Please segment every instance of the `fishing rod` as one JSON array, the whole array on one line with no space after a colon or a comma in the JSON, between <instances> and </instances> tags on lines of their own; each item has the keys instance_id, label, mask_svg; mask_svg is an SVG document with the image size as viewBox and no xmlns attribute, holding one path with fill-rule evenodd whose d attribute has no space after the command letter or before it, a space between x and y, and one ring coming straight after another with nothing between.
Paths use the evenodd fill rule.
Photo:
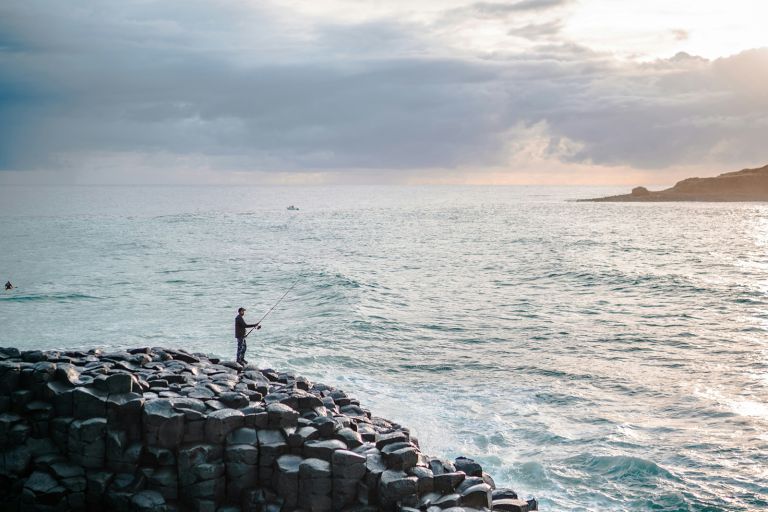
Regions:
<instances>
[{"instance_id":1,"label":"fishing rod","mask_svg":"<svg viewBox=\"0 0 768 512\"><path fill-rule=\"evenodd\" d=\"M295 286L299 282L300 278L297 278L289 288L285 292L280 298L262 317L256 324L256 325L247 332L245 336L246 337L255 329L260 329L260 325L263 320L278 306L287 295Z\"/></svg>"}]
</instances>

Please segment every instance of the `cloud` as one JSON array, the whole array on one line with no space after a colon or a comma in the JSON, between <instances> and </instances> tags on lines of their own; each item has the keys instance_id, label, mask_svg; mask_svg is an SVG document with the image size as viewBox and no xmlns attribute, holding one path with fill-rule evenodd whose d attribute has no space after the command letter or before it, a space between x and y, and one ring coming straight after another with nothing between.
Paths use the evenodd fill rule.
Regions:
<instances>
[{"instance_id":1,"label":"cloud","mask_svg":"<svg viewBox=\"0 0 768 512\"><path fill-rule=\"evenodd\" d=\"M503 2L480 2L472 4L469 9L478 15L489 16L501 16L514 13L529 12L538 12L564 6L572 2L570 0L525 0L511 3Z\"/></svg>"},{"instance_id":2,"label":"cloud","mask_svg":"<svg viewBox=\"0 0 768 512\"><path fill-rule=\"evenodd\" d=\"M563 27L563 23L560 19L542 23L532 23L510 29L507 34L531 40L538 40L544 38L550 38L560 33Z\"/></svg>"},{"instance_id":3,"label":"cloud","mask_svg":"<svg viewBox=\"0 0 768 512\"><path fill-rule=\"evenodd\" d=\"M388 17L341 23L306 18L275 5L233 1L215 4L201 1L123 3L109 0L98 5L76 0L68 4L9 2L0 6L0 119L12 120L0 124L0 169L87 171L89 178L140 169L142 181L155 173L176 181L183 172L209 180L216 173L275 173L282 176L379 172L405 176L442 169L457 172L520 167L524 161L568 165L657 169L697 163L729 168L765 160L763 146L768 130L768 98L765 88L768 48L712 61L685 54L648 63L623 62L565 39L560 20L525 23L508 31L533 42L523 49L491 52L458 51L446 42L448 29ZM486 12L533 12L565 5L562 1L526 1L508 4L471 4Z\"/></svg>"},{"instance_id":4,"label":"cloud","mask_svg":"<svg viewBox=\"0 0 768 512\"><path fill-rule=\"evenodd\" d=\"M690 35L688 31L683 29L674 29L671 31L675 40L680 41L685 41L689 39Z\"/></svg>"}]
</instances>

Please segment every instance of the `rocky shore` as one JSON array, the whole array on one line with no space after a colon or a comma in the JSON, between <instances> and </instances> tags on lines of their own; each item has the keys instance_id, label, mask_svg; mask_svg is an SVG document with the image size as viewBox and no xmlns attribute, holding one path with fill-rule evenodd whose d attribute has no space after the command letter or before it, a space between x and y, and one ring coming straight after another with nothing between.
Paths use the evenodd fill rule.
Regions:
<instances>
[{"instance_id":1,"label":"rocky shore","mask_svg":"<svg viewBox=\"0 0 768 512\"><path fill-rule=\"evenodd\" d=\"M426 456L406 427L373 415L354 398L339 390L299 376L170 349L142 348L116 352L87 351L47 352L0 348L0 509L12 511L193 511L198 512L277 511L400 511L457 512L477 510L524 511L537 510L536 500L521 500L512 489L497 489L492 478L474 460L462 457L452 461Z\"/></svg>"},{"instance_id":2,"label":"rocky shore","mask_svg":"<svg viewBox=\"0 0 768 512\"><path fill-rule=\"evenodd\" d=\"M657 191L652 191L640 186L635 188L628 194L591 199L585 199L580 201L599 202L661 202L684 201L734 202L743 201L768 201L768 165L761 168L749 169L721 174L715 177L700 178L696 177L683 180L668 189Z\"/></svg>"}]
</instances>

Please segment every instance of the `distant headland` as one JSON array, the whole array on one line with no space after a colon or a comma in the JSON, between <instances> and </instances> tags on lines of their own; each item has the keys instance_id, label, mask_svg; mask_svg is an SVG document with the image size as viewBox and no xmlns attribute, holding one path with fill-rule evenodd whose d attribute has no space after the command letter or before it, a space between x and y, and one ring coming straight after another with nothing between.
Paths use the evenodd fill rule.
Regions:
<instances>
[{"instance_id":1,"label":"distant headland","mask_svg":"<svg viewBox=\"0 0 768 512\"><path fill-rule=\"evenodd\" d=\"M740 201L768 201L768 165L760 168L749 169L721 174L715 177L705 178L689 178L678 182L671 188L659 191L650 191L644 187L636 187L628 194L580 200L594 202L646 202L691 201L731 202Z\"/></svg>"}]
</instances>

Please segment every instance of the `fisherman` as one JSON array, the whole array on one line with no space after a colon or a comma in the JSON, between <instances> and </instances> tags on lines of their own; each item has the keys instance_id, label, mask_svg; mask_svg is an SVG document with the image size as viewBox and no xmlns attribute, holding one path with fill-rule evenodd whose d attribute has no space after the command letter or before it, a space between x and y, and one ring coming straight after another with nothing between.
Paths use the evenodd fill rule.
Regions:
<instances>
[{"instance_id":1,"label":"fisherman","mask_svg":"<svg viewBox=\"0 0 768 512\"><path fill-rule=\"evenodd\" d=\"M12 290L13 288L13 286L10 281L7 281L5 284L5 290Z\"/></svg>"},{"instance_id":2,"label":"fisherman","mask_svg":"<svg viewBox=\"0 0 768 512\"><path fill-rule=\"evenodd\" d=\"M243 365L247 364L245 357L247 347L246 342L246 328L255 328L260 329L261 327L259 323L253 324L247 324L245 321L244 316L246 309L241 306L238 310L238 314L235 319L235 335L237 342L237 362Z\"/></svg>"}]
</instances>

